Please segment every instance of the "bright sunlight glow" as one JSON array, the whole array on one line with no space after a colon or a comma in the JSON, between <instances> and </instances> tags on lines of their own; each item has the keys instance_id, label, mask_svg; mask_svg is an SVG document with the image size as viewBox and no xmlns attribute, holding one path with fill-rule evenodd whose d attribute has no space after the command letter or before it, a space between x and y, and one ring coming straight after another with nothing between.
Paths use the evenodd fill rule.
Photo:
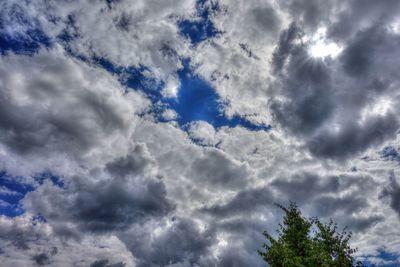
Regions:
<instances>
[{"instance_id":1,"label":"bright sunlight glow","mask_svg":"<svg viewBox=\"0 0 400 267\"><path fill-rule=\"evenodd\" d=\"M342 50L336 43L330 42L326 38L326 29L322 28L317 31L317 32L310 40L310 44L309 52L311 57L316 58L336 57L341 51Z\"/></svg>"},{"instance_id":2,"label":"bright sunlight glow","mask_svg":"<svg viewBox=\"0 0 400 267\"><path fill-rule=\"evenodd\" d=\"M339 54L341 50L336 44L332 43L317 42L310 47L310 53L312 57L317 58L324 58L329 56L331 57L335 57Z\"/></svg>"}]
</instances>

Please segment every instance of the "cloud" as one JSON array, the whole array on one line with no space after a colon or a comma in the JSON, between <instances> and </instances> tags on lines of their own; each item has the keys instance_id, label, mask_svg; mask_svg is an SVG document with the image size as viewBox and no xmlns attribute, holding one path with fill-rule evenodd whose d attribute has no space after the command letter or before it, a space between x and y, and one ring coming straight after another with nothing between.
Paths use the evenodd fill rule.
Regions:
<instances>
[{"instance_id":1,"label":"cloud","mask_svg":"<svg viewBox=\"0 0 400 267\"><path fill-rule=\"evenodd\" d=\"M38 265L49 265L50 263L49 256L45 253L41 253L36 255L33 257L33 259L36 263Z\"/></svg>"},{"instance_id":2,"label":"cloud","mask_svg":"<svg viewBox=\"0 0 400 267\"><path fill-rule=\"evenodd\" d=\"M97 260L90 265L90 267L124 267L125 265L125 263L121 262L116 263L112 264L109 264L109 260L105 259L103 260Z\"/></svg>"},{"instance_id":3,"label":"cloud","mask_svg":"<svg viewBox=\"0 0 400 267\"><path fill-rule=\"evenodd\" d=\"M295 22L303 24L304 26L313 30L320 26L324 23L329 23L332 18L334 18L334 14L332 14L336 8L340 5L340 1L332 1L328 3L320 0L313 0L309 1L305 0L293 0L280 3L280 6L290 14L290 19Z\"/></svg>"},{"instance_id":4,"label":"cloud","mask_svg":"<svg viewBox=\"0 0 400 267\"><path fill-rule=\"evenodd\" d=\"M202 121L195 121L197 122L193 122L188 125L188 134L192 140L202 145L209 145L207 146L215 145L216 143L215 137L216 133L214 127L206 122Z\"/></svg>"},{"instance_id":5,"label":"cloud","mask_svg":"<svg viewBox=\"0 0 400 267\"><path fill-rule=\"evenodd\" d=\"M370 177L359 175L322 176L312 173L304 172L299 174L295 174L289 178L282 177L278 177L267 186L263 188L251 188L240 192L223 204L218 204L202 207L199 211L219 219L224 219L240 217L244 215L249 216L270 212L273 203L286 203L290 200L295 202L304 207L307 212L311 214L318 214L319 217L328 219L329 217L346 218L345 220L337 219L345 225L358 231L362 231L383 219L382 215L378 213L373 213L361 216L356 215L369 208L371 204L368 198L362 194L372 189L377 184ZM343 216L346 214L353 214L353 216ZM237 229L232 232L241 232Z\"/></svg>"},{"instance_id":6,"label":"cloud","mask_svg":"<svg viewBox=\"0 0 400 267\"><path fill-rule=\"evenodd\" d=\"M338 1L338 5L342 4L342 8L337 10L339 11L334 20L330 30L331 34L336 38L345 39L352 36L352 34L360 29L364 29L369 27L379 21L389 24L395 18L400 6L398 2L390 0L388 1L380 1L378 2L369 0L367 1L358 1Z\"/></svg>"},{"instance_id":7,"label":"cloud","mask_svg":"<svg viewBox=\"0 0 400 267\"><path fill-rule=\"evenodd\" d=\"M392 68L396 63L386 56L386 51L398 52L392 45L398 42L398 37L390 33L379 25L373 27L355 34L354 40L350 41L338 59L332 59L324 61L313 59L308 51L310 45L302 41L306 33L295 24L291 24L290 28L282 33L273 57L276 74L277 87L274 91L275 96L270 102L270 107L275 120L292 134L299 136L315 156L334 159L344 159L364 151L372 146L380 144L394 136L399 127L398 119L389 106L382 110L374 113L365 111L370 105L377 107L379 102L374 100L377 94L384 95L389 99L398 100L390 96L394 93L386 81L392 80ZM363 74L363 80L352 78ZM391 50L383 49L389 46Z\"/></svg>"},{"instance_id":8,"label":"cloud","mask_svg":"<svg viewBox=\"0 0 400 267\"><path fill-rule=\"evenodd\" d=\"M395 132L398 130L399 122L397 118L392 113L384 117L378 116L374 118L370 118L368 122L364 124L354 125L349 126L337 134L333 134L327 131L324 131L307 142L310 149L316 156L320 156L339 159L340 157L357 154L358 151L363 151L373 145L381 144L386 140L394 136Z\"/></svg>"},{"instance_id":9,"label":"cloud","mask_svg":"<svg viewBox=\"0 0 400 267\"><path fill-rule=\"evenodd\" d=\"M52 50L54 51L41 51L36 57L10 55L3 57L0 63L0 72L3 82L0 88L1 92L1 115L0 122L2 129L0 137L3 145L5 145L11 150L19 154L40 153L52 153L56 151L61 151L72 156L81 157L91 153L95 153L96 147L114 143L116 135L123 132L129 137L133 125L135 109L128 98L136 98L135 93L130 93L125 97L122 88L113 77L101 70L80 64L76 60L65 57L62 51Z\"/></svg>"},{"instance_id":10,"label":"cloud","mask_svg":"<svg viewBox=\"0 0 400 267\"><path fill-rule=\"evenodd\" d=\"M390 202L390 207L396 212L400 215L400 198L399 200L400 192L400 186L395 177L394 173L393 172L390 176L390 183L382 192L382 196L385 197L389 198Z\"/></svg>"},{"instance_id":11,"label":"cloud","mask_svg":"<svg viewBox=\"0 0 400 267\"><path fill-rule=\"evenodd\" d=\"M2 247L2 261L5 266L55 266L59 267L66 266L87 266L99 259L108 258L110 263L126 263L128 267L133 265L132 257L124 245L114 236L104 236L94 239L87 236L82 239L78 242L72 240L60 239L56 236L49 225L45 222L38 219L30 214L26 214L15 218L0 217L0 222L2 231L0 243Z\"/></svg>"},{"instance_id":12,"label":"cloud","mask_svg":"<svg viewBox=\"0 0 400 267\"><path fill-rule=\"evenodd\" d=\"M41 46L49 48L52 44L51 40L42 29L40 24L40 20L27 14L22 7L13 1L9 1L6 3L2 3L0 13L1 17L0 22L0 40L1 44L0 51L1 55L12 53L31 55L37 52Z\"/></svg>"},{"instance_id":13,"label":"cloud","mask_svg":"<svg viewBox=\"0 0 400 267\"><path fill-rule=\"evenodd\" d=\"M38 189L27 196L24 205L30 210L42 215L49 220L54 229L62 234L70 235L79 238L80 231L87 231L93 233L102 233L129 228L134 223L143 223L146 219L154 217L155 218L164 216L173 210L173 206L166 198L166 191L162 181L148 180L141 183L138 181L130 181L126 179L117 178L105 181L101 181L94 183L89 182L82 178L74 177L72 183L66 187L61 189L48 184L43 185Z\"/></svg>"},{"instance_id":14,"label":"cloud","mask_svg":"<svg viewBox=\"0 0 400 267\"><path fill-rule=\"evenodd\" d=\"M145 144L137 144L128 155L117 159L111 162L106 164L106 170L114 176L119 177L125 177L131 174L142 174L146 172L146 171L154 161L149 153Z\"/></svg>"},{"instance_id":15,"label":"cloud","mask_svg":"<svg viewBox=\"0 0 400 267\"><path fill-rule=\"evenodd\" d=\"M19 250L28 250L30 247L30 241L34 240L38 238L46 238L50 236L52 232L51 228L43 222L35 220L35 218L31 216L25 214L14 219L1 215L0 220L1 230L0 234L1 238L1 242L12 246Z\"/></svg>"},{"instance_id":16,"label":"cloud","mask_svg":"<svg viewBox=\"0 0 400 267\"><path fill-rule=\"evenodd\" d=\"M202 212L206 212L211 214L217 217L225 217L235 215L240 215L254 212L257 208L261 208L265 207L267 203L271 204L273 201L272 192L267 188L257 188L239 192L236 196L227 203L222 205L214 205L209 207L205 207L201 209Z\"/></svg>"},{"instance_id":17,"label":"cloud","mask_svg":"<svg viewBox=\"0 0 400 267\"><path fill-rule=\"evenodd\" d=\"M88 56L95 55L106 58L123 66L146 66L150 68L154 76L159 80L175 80L174 74L179 67L179 55L184 54L188 46L183 38L179 38L179 32L176 24L177 18L193 11L194 1L166 1L161 4L155 1L146 1L136 2L134 6L128 1L121 1L115 2L107 8L106 1L97 1L93 4L64 3L59 5L40 3L38 10L45 9L46 14L56 17L58 21L54 35L60 34L62 30L69 27L69 18L73 17L73 26L76 30L78 38L74 38L68 42L68 47L74 53ZM171 50L179 53L172 57L166 57L161 48L169 46Z\"/></svg>"},{"instance_id":18,"label":"cloud","mask_svg":"<svg viewBox=\"0 0 400 267\"><path fill-rule=\"evenodd\" d=\"M213 151L210 151L200 158L195 159L191 167L190 173L188 175L197 183L209 183L214 186L222 187L226 189L233 187L234 188L243 187L248 182L247 180L250 175L248 168L245 164L241 164L236 162L217 150Z\"/></svg>"},{"instance_id":19,"label":"cloud","mask_svg":"<svg viewBox=\"0 0 400 267\"><path fill-rule=\"evenodd\" d=\"M173 266L181 264L184 266L194 266L198 265L203 266L211 255L211 247L215 241L215 236L213 232L209 230L200 230L198 224L194 221L188 218L175 217L166 225L158 225L150 224L141 228L129 232L122 238L130 248L138 261L137 266ZM149 242L142 242L144 237Z\"/></svg>"}]
</instances>

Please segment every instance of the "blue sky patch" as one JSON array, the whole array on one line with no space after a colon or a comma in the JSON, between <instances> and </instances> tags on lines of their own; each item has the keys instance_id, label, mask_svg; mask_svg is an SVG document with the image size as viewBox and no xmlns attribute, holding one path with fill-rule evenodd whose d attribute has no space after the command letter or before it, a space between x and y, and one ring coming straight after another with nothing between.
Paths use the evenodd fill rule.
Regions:
<instances>
[{"instance_id":1,"label":"blue sky patch","mask_svg":"<svg viewBox=\"0 0 400 267\"><path fill-rule=\"evenodd\" d=\"M221 98L209 83L194 73L190 66L190 59L186 59L182 60L183 68L177 72L181 84L176 98L165 98L161 92L165 85L164 81L156 80L150 69L143 65L126 67L122 67L115 64L106 58L94 55L91 59L82 56L73 54L69 48L69 42L79 37L75 25L74 18L70 16L68 22L68 26L57 38L63 45L67 52L71 55L87 63L94 63L101 67L110 73L117 76L121 84L129 88L140 91L152 102L152 109L150 112L160 123L169 121L162 117L162 113L167 109L173 109L178 115L177 122L181 129L185 130L185 125L191 122L198 121L205 121L217 128L224 126L232 127L241 126L253 131L264 131L272 129L270 125L259 124L255 124L243 117L235 115L231 118L226 117L223 110L228 103ZM215 28L210 20L211 12L217 12L221 9L217 3L207 3L202 0L196 2L196 7L200 20L196 20L192 26L196 30L188 32L193 42L197 42L214 36L218 32ZM192 23L188 21L181 23L189 23L185 27Z\"/></svg>"},{"instance_id":2,"label":"blue sky patch","mask_svg":"<svg viewBox=\"0 0 400 267\"><path fill-rule=\"evenodd\" d=\"M400 159L400 155L398 151L393 147L392 146L388 146L384 148L382 152L382 157L387 158L385 159L393 160Z\"/></svg>"},{"instance_id":3,"label":"blue sky patch","mask_svg":"<svg viewBox=\"0 0 400 267\"><path fill-rule=\"evenodd\" d=\"M11 51L17 54L33 55L38 51L41 46L50 47L51 43L49 38L39 29L30 29L24 34L9 34L5 33L0 30L0 54L4 55Z\"/></svg>"},{"instance_id":4,"label":"blue sky patch","mask_svg":"<svg viewBox=\"0 0 400 267\"><path fill-rule=\"evenodd\" d=\"M79 32L78 28L76 24L76 18L72 15L68 15L67 18L66 22L66 26L56 38L59 43L63 46L66 52L72 56L82 60L86 62L86 58L82 56L78 55L72 51L72 50L69 43L79 38Z\"/></svg>"},{"instance_id":5,"label":"blue sky patch","mask_svg":"<svg viewBox=\"0 0 400 267\"><path fill-rule=\"evenodd\" d=\"M35 182L36 180L39 184L39 185L43 184L45 180L50 180L54 186L59 186L57 187L63 188L64 187L64 183L62 179L58 176L51 174L53 173L48 172L44 172L34 176Z\"/></svg>"},{"instance_id":6,"label":"blue sky patch","mask_svg":"<svg viewBox=\"0 0 400 267\"><path fill-rule=\"evenodd\" d=\"M399 260L400 260L398 256L388 252L384 250L380 250L379 253L378 258L381 258L387 261L395 262L397 263L383 265L386 267L398 267L399 265Z\"/></svg>"},{"instance_id":7,"label":"blue sky patch","mask_svg":"<svg viewBox=\"0 0 400 267\"><path fill-rule=\"evenodd\" d=\"M150 99L153 104L152 113L160 122L167 122L162 116L163 111L170 109L174 110L178 115L177 122L181 129L185 130L185 125L191 122L198 121L205 121L216 128L226 126L231 128L241 126L253 131L266 131L271 129L271 125L255 124L240 116L236 115L231 118L226 117L223 111L224 107L229 104L226 101L222 100L213 87L206 81L194 73L190 66L190 59L186 59L182 61L183 68L178 71L178 75L180 82L180 87L176 98L166 98L162 96L161 91L164 87L164 83L153 78L150 70L144 66L123 68L115 65L105 58L96 57L92 60L106 70L114 75L118 76L121 83L128 87L142 92Z\"/></svg>"},{"instance_id":8,"label":"blue sky patch","mask_svg":"<svg viewBox=\"0 0 400 267\"><path fill-rule=\"evenodd\" d=\"M20 202L25 196L29 192L34 191L34 186L20 182L22 180L21 177L15 177L9 176L6 172L2 171L0 173L0 199L1 203L0 208L0 214L12 217L18 216L24 213L24 211L21 206Z\"/></svg>"},{"instance_id":9,"label":"blue sky patch","mask_svg":"<svg viewBox=\"0 0 400 267\"><path fill-rule=\"evenodd\" d=\"M4 171L0 171L0 215L4 215L9 217L13 217L21 215L25 212L21 205L21 201L25 196L28 193L36 189L35 185L31 184L25 183L23 177L17 177L11 176ZM40 186L47 179L52 181L53 185L63 188L64 184L60 177L54 175L48 172L44 172L35 176L34 179Z\"/></svg>"},{"instance_id":10,"label":"blue sky patch","mask_svg":"<svg viewBox=\"0 0 400 267\"><path fill-rule=\"evenodd\" d=\"M11 9L11 13L6 16L0 12L0 54L3 55L12 52L19 54L31 55L37 52L41 46L47 47L51 47L51 40L41 29L38 23L28 17L18 5L14 5Z\"/></svg>"},{"instance_id":11,"label":"blue sky patch","mask_svg":"<svg viewBox=\"0 0 400 267\"><path fill-rule=\"evenodd\" d=\"M146 67L142 65L135 67L131 66L127 68L120 67L115 65L110 61L104 58L98 57L92 57L94 62L99 65L107 71L119 77L119 81L124 85L135 90L143 92L152 102L154 104L159 101L163 98L161 91L164 86L164 83L156 80L152 75L151 71Z\"/></svg>"},{"instance_id":12,"label":"blue sky patch","mask_svg":"<svg viewBox=\"0 0 400 267\"><path fill-rule=\"evenodd\" d=\"M208 7L205 0L198 0L196 3L196 9L198 17L192 19L188 19L182 20L178 22L178 26L182 35L183 35L190 40L192 44L197 44L205 40L213 37L217 35L221 32L216 29L211 19L212 12L218 12L220 8L217 2L210 2Z\"/></svg>"},{"instance_id":13,"label":"blue sky patch","mask_svg":"<svg viewBox=\"0 0 400 267\"><path fill-rule=\"evenodd\" d=\"M382 264L374 265L369 261L367 260L363 261L363 264L367 265L365 266L369 266L374 267L372 266L381 267L398 267L399 265L399 257L382 249L383 250L379 250L379 254L376 257L384 260L388 262L387 264Z\"/></svg>"},{"instance_id":14,"label":"blue sky patch","mask_svg":"<svg viewBox=\"0 0 400 267\"><path fill-rule=\"evenodd\" d=\"M130 88L133 88L140 91L144 92L147 97L154 103L162 100L161 91L165 84L161 81L158 81L152 77L151 71L146 67L142 65L136 68L134 67L129 67L124 70L123 74L120 79L122 83Z\"/></svg>"},{"instance_id":15,"label":"blue sky patch","mask_svg":"<svg viewBox=\"0 0 400 267\"><path fill-rule=\"evenodd\" d=\"M209 83L194 73L190 67L190 62L188 59L183 61L183 67L178 73L181 85L176 98L167 100L168 106L177 112L179 116L177 121L180 126L184 126L188 123L195 121L205 121L217 128L224 126L232 127L241 126L251 130L270 130L270 125L257 125L252 123L244 118L236 115L231 118L226 117L223 111L224 106L228 104L221 99L215 90Z\"/></svg>"}]
</instances>

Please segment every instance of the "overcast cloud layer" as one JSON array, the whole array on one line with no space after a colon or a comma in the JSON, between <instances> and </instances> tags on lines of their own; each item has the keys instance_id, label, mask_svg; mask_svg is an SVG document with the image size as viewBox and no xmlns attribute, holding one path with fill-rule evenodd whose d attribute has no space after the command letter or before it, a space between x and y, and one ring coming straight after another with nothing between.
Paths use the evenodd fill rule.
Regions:
<instances>
[{"instance_id":1,"label":"overcast cloud layer","mask_svg":"<svg viewBox=\"0 0 400 267\"><path fill-rule=\"evenodd\" d=\"M352 245L359 248L358 258L382 266L400 266L400 260L400 2L396 0L281 0L92 0L88 1L26 0L0 1L0 258L2 266L89 266L93 267L168 266L172 267L245 266L266 266L257 253L263 241L262 230L274 231L283 215L272 203L286 204L294 200L308 217L317 216L326 222L331 218L353 231Z\"/></svg>"}]
</instances>

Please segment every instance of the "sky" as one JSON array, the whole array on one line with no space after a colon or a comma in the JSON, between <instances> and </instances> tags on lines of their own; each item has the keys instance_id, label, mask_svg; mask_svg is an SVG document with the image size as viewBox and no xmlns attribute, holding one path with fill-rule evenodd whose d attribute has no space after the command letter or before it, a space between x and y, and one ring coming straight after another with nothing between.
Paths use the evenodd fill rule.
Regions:
<instances>
[{"instance_id":1,"label":"sky","mask_svg":"<svg viewBox=\"0 0 400 267\"><path fill-rule=\"evenodd\" d=\"M398 0L101 0L76 1L39 0L0 0L0 258L2 266L18 267L29 266L152 267L267 266L257 252L265 241L261 233L266 230L273 234L284 214L273 203L286 204L295 201L306 217L318 217L327 223L331 219L354 233L350 245L357 247L356 258L378 266L400 266L400 5Z\"/></svg>"}]
</instances>

